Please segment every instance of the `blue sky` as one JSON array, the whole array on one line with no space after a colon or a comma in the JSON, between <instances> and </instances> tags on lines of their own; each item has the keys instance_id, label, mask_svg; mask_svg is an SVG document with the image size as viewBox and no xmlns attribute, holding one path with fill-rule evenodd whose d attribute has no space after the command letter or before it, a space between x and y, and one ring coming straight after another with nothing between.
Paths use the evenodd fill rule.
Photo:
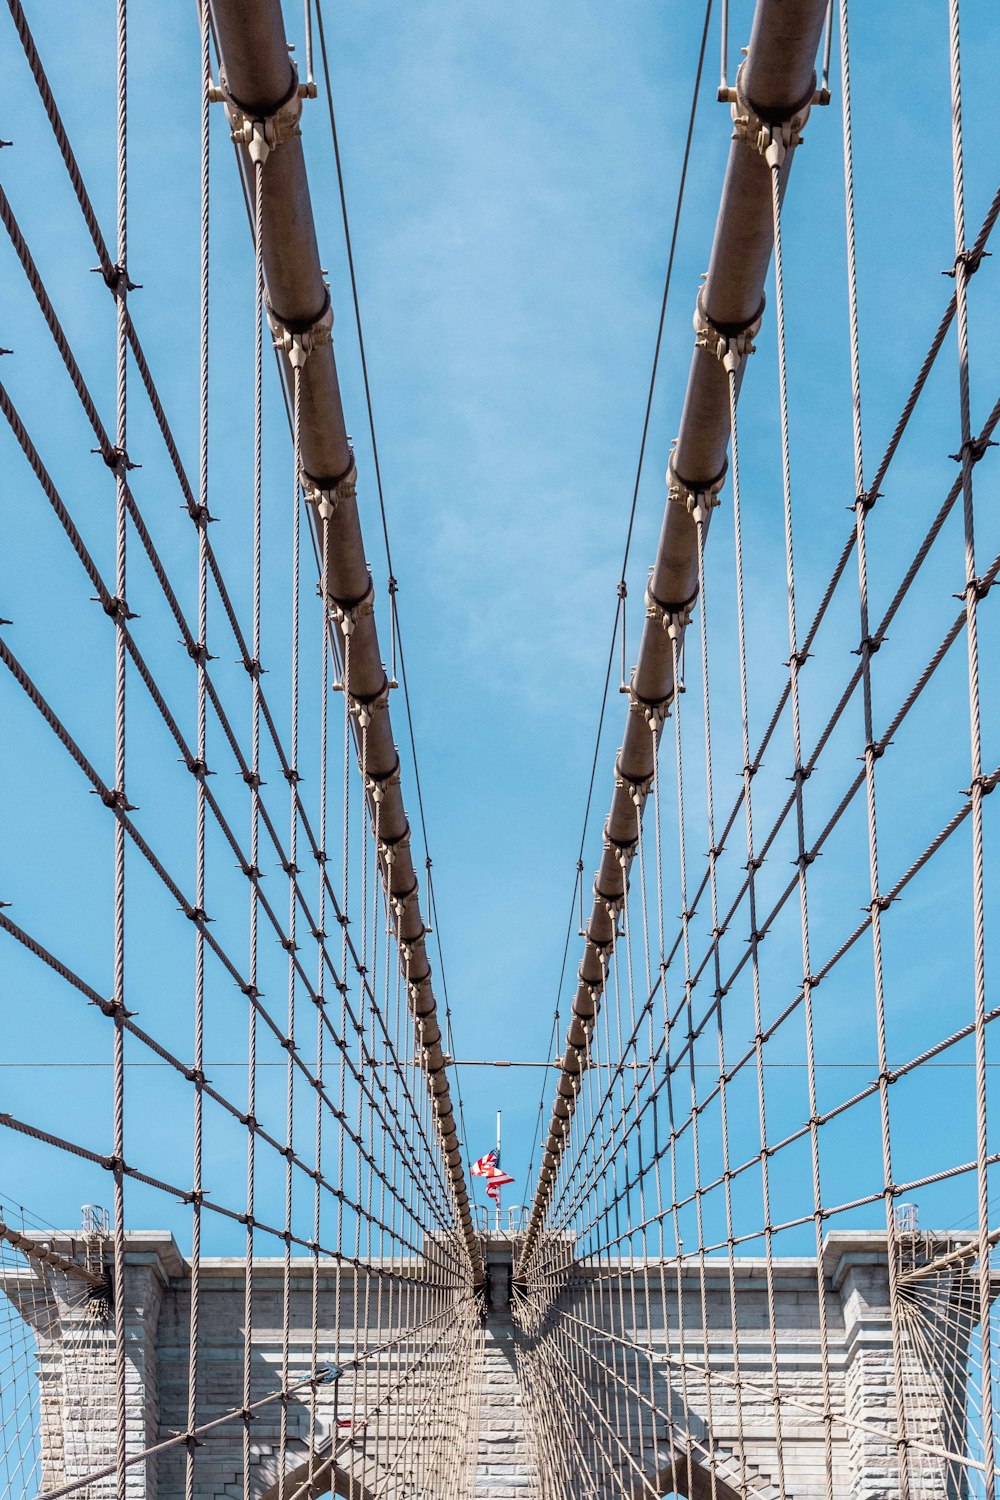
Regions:
<instances>
[{"instance_id":1,"label":"blue sky","mask_svg":"<svg viewBox=\"0 0 1000 1500\"><path fill-rule=\"evenodd\" d=\"M325 14L457 1055L542 1060L547 1054L702 18L674 0L499 6L343 0ZM853 29L866 470L880 455L953 285L939 274L953 261L946 9L928 2L889 10L855 6ZM786 244L800 624L807 623L851 524L852 476L839 105L814 112L787 199ZM136 320L191 472L197 445L197 31L194 12L133 4L131 269ZM7 791L0 894L16 919L104 990L110 977L110 821L8 679L0 776ZM106 622L5 428L0 612L15 622L6 637L105 768L110 764L111 651ZM106 422L113 420L114 317L11 25L0 27L5 80L3 180ZM212 534L246 619L247 428L250 391L249 237L221 111L213 118ZM717 25L714 21L628 574L631 663L690 355L693 297L707 258L731 128L715 98ZM971 1017L967 834L961 834L886 919L891 1056L902 1061ZM9 245L2 244L1 373L103 568L113 565L113 494ZM767 723L787 658L773 321L766 317L740 406L754 725ZM969 775L961 641L879 769L883 871L890 884L953 813ZM96 0L33 0L28 12L107 237L114 225L113 14ZM958 416L953 333L871 519L873 615L878 618L954 474ZM382 609L385 573L332 158L321 101L307 105L303 125L322 255L330 273L345 408L357 448L363 520ZM9 1061L106 1061L107 1025L11 943L0 948ZM189 1033L191 932L136 869L129 974L144 1024L182 1051ZM958 513L948 523L876 663L876 709L887 717L941 637L964 579ZM923 1070L894 1092L899 1180L972 1157L969 1073ZM731 507L727 490L710 535L716 810L728 812L741 759L733 623ZM107 1148L105 1070L2 1069L4 1109ZM190 780L140 707L130 741L133 786L151 841L180 868L191 868ZM459 1074L473 1156L492 1143L495 1108L504 1108L506 1163L523 1198L542 1073L475 1069ZM983 3L963 7L969 239L991 200L992 78L1000 18ZM105 1175L8 1136L0 1153L0 1190L56 1222L75 1222L79 1202L108 1197ZM138 391L129 448L142 464L134 479L187 609L193 607L194 537ZM812 876L814 952L825 961L868 898L863 807L858 803ZM863 940L821 997L819 1047L830 1061L872 1063L870 944ZM804 737L811 744L854 664L858 606L853 562L803 678ZM145 1073L129 1119L140 1154L160 1164L187 1151L186 1097ZM187 726L194 720L190 663L137 560L137 628ZM830 1129L829 1200L877 1187L882 1169L867 1105ZM997 398L995 270L988 260L971 288L973 428ZM862 745L857 704L808 787L814 829L839 799ZM284 702L286 549L276 510L271 532L270 694ZM789 907L767 950L768 1004L776 1014L802 978L796 915ZM586 881L595 867L624 704L612 694L585 854ZM705 847L698 698L685 698L692 867ZM786 725L755 791L759 827L786 792L792 754ZM223 931L239 932L245 904L223 847L209 848ZM976 476L983 568L1000 547L994 458ZM266 454L268 485L284 495L289 466L275 389L270 389ZM804 1082L791 1071L774 1090L775 1133L803 1120ZM923 1196L930 1221L956 1223L972 1208L969 1185ZM243 1044L222 1002L212 1011L210 1055L238 1061ZM996 931L996 798L986 803L989 923ZM1000 712L984 690L984 767L1000 762ZM863 1068L821 1075L827 1105L873 1076ZM996 674L994 599L982 606L984 684ZM804 1205L808 1182L791 1158L780 1211ZM746 997L734 992L727 1046L747 1043ZM239 1142L219 1131L216 1171L237 1171ZM733 0L733 52L747 38L751 5ZM783 885L791 855L782 842L764 879ZM244 677L227 652L216 672L235 695ZM133 1223L165 1213L162 1202L136 1194ZM219 775L215 789L236 810L246 789ZM799 1059L802 1035L792 1026L777 1055ZM954 1099L931 1139L921 1122ZM739 878L738 846L722 879Z\"/></svg>"}]
</instances>

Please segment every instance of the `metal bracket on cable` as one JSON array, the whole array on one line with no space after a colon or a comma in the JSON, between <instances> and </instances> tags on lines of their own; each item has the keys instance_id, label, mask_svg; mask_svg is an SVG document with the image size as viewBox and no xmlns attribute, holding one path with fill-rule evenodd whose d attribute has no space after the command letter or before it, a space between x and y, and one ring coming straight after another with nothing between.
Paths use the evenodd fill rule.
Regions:
<instances>
[{"instance_id":1,"label":"metal bracket on cable","mask_svg":"<svg viewBox=\"0 0 1000 1500\"><path fill-rule=\"evenodd\" d=\"M284 322L266 299L266 312L275 348L286 354L293 368L300 369L304 366L310 354L319 348L332 343L332 332L334 316L328 287L325 291L324 307L312 322L301 328L294 327Z\"/></svg>"},{"instance_id":2,"label":"metal bracket on cable","mask_svg":"<svg viewBox=\"0 0 1000 1500\"><path fill-rule=\"evenodd\" d=\"M352 635L360 619L374 614L374 604L375 594L373 580L369 572L366 592L354 605L345 605L333 600L330 607L332 616L338 624L345 638Z\"/></svg>"},{"instance_id":3,"label":"metal bracket on cable","mask_svg":"<svg viewBox=\"0 0 1000 1500\"><path fill-rule=\"evenodd\" d=\"M641 808L648 794L653 781L653 774L637 778L628 776L620 767L620 750L615 762L615 780L617 788L626 791L635 808Z\"/></svg>"},{"instance_id":4,"label":"metal bracket on cable","mask_svg":"<svg viewBox=\"0 0 1000 1500\"><path fill-rule=\"evenodd\" d=\"M594 891L595 897L604 907L606 913L614 925L618 916L624 907L624 892L620 895L610 895L602 891L595 881ZM611 952L613 945L611 941L600 941L588 936L588 940L597 953L599 960ZM613 847L605 834L604 847L608 849Z\"/></svg>"},{"instance_id":5,"label":"metal bracket on cable","mask_svg":"<svg viewBox=\"0 0 1000 1500\"><path fill-rule=\"evenodd\" d=\"M633 683L629 684L629 711L642 716L651 729L658 731L670 716L670 709L673 699L673 695L663 699L653 701L641 699L635 690ZM683 691L682 685L678 684L676 690Z\"/></svg>"},{"instance_id":6,"label":"metal bracket on cable","mask_svg":"<svg viewBox=\"0 0 1000 1500\"><path fill-rule=\"evenodd\" d=\"M344 474L330 484L321 484L303 470L299 476L306 503L315 506L318 517L321 522L330 520L343 502L356 500L357 476L357 468L352 456L351 464Z\"/></svg>"},{"instance_id":7,"label":"metal bracket on cable","mask_svg":"<svg viewBox=\"0 0 1000 1500\"><path fill-rule=\"evenodd\" d=\"M377 693L364 699L348 696L348 711L355 716L361 729L367 728L374 713L387 707L390 690L390 684L387 675L382 686Z\"/></svg>"},{"instance_id":8,"label":"metal bracket on cable","mask_svg":"<svg viewBox=\"0 0 1000 1500\"><path fill-rule=\"evenodd\" d=\"M755 348L753 341L760 329L764 310L763 298L756 314L744 325L717 324L704 309L702 301L704 287L698 294L693 321L696 337L696 347L703 348L720 360L728 374L734 374L745 357L754 352ZM703 492L709 497L708 505L718 504L718 493L725 476L725 470L718 479L695 491L674 475L671 462L668 471L668 484L672 488L674 483L698 499Z\"/></svg>"},{"instance_id":9,"label":"metal bracket on cable","mask_svg":"<svg viewBox=\"0 0 1000 1500\"><path fill-rule=\"evenodd\" d=\"M405 913L407 903L418 893L419 886L415 880L413 884L408 890L391 892L389 898L391 908L395 917L400 920ZM409 829L398 840L392 841L391 847L395 854L409 839ZM405 960L409 955L406 950L409 945L401 942L400 951Z\"/></svg>"},{"instance_id":10,"label":"metal bracket on cable","mask_svg":"<svg viewBox=\"0 0 1000 1500\"><path fill-rule=\"evenodd\" d=\"M816 78L814 73L807 96L784 112L782 118L768 119L758 111L743 90L745 63L738 72L731 110L734 126L734 139L744 142L761 154L771 169L780 169L787 153L799 144L813 103L824 102L816 90Z\"/></svg>"},{"instance_id":11,"label":"metal bracket on cable","mask_svg":"<svg viewBox=\"0 0 1000 1500\"><path fill-rule=\"evenodd\" d=\"M675 469L672 452L667 468L667 497L672 505L683 505L694 520L707 520L709 510L714 510L720 502L718 494L726 481L726 475L729 470L729 461L723 467L723 471L706 483L685 480ZM696 344L718 355L718 350L710 345L707 335L705 341L696 338ZM652 590L652 568L649 568L649 587L646 593L646 605ZM700 334L699 318L695 314L694 326Z\"/></svg>"},{"instance_id":12,"label":"metal bracket on cable","mask_svg":"<svg viewBox=\"0 0 1000 1500\"><path fill-rule=\"evenodd\" d=\"M648 619L658 624L668 635L671 640L680 639L684 630L691 621L691 612L694 600L678 605L668 604L658 599L653 592L650 581L645 594L646 615ZM650 580L653 574L650 569Z\"/></svg>"},{"instance_id":13,"label":"metal bracket on cable","mask_svg":"<svg viewBox=\"0 0 1000 1500\"><path fill-rule=\"evenodd\" d=\"M301 135L300 124L303 93L294 64L292 70L292 83L289 92L269 115L261 115L251 112L230 94L223 81L209 86L209 99L213 102L222 102L225 106L234 143L245 146L254 164L266 162L271 150Z\"/></svg>"},{"instance_id":14,"label":"metal bracket on cable","mask_svg":"<svg viewBox=\"0 0 1000 1500\"><path fill-rule=\"evenodd\" d=\"M383 800L386 788L400 782L400 763L397 755L395 766L386 773L376 775L370 772L366 773L365 782L366 790L376 804ZM380 840L380 848L390 849L392 845L385 845L384 841Z\"/></svg>"},{"instance_id":15,"label":"metal bracket on cable","mask_svg":"<svg viewBox=\"0 0 1000 1500\"><path fill-rule=\"evenodd\" d=\"M404 832L394 839L379 838L379 848L386 861L387 865L391 866L400 852L409 847L411 835L408 823ZM404 904L419 890L416 881L411 888L404 892L393 892L391 898L393 904L398 897Z\"/></svg>"}]
</instances>

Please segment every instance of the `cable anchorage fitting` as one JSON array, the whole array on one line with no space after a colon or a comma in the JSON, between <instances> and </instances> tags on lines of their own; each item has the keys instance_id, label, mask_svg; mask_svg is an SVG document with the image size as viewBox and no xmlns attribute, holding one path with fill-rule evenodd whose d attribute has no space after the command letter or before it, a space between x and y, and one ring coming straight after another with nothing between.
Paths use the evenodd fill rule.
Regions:
<instances>
[{"instance_id":1,"label":"cable anchorage fitting","mask_svg":"<svg viewBox=\"0 0 1000 1500\"><path fill-rule=\"evenodd\" d=\"M698 295L693 321L696 348L703 348L720 360L728 374L735 374L744 358L755 351L754 339L760 330L765 304L763 294L759 309L746 324L725 324L714 322L703 306L704 285ZM672 459L668 471L668 484L675 482L690 493L689 488L673 474ZM708 493L716 497L725 474L724 469L722 476L707 487ZM716 498L708 502L710 506L719 502Z\"/></svg>"},{"instance_id":2,"label":"cable anchorage fitting","mask_svg":"<svg viewBox=\"0 0 1000 1500\"><path fill-rule=\"evenodd\" d=\"M331 615L340 627L342 634L346 637L351 636L359 620L364 617L373 615L375 594L372 577L369 572L366 593L354 605L344 605L334 600L330 604Z\"/></svg>"},{"instance_id":3,"label":"cable anchorage fitting","mask_svg":"<svg viewBox=\"0 0 1000 1500\"><path fill-rule=\"evenodd\" d=\"M331 520L342 502L356 500L357 478L357 469L352 452L350 466L339 478L329 484L321 484L303 470L300 475L300 482L306 503L315 506L318 518L321 523Z\"/></svg>"},{"instance_id":4,"label":"cable anchorage fitting","mask_svg":"<svg viewBox=\"0 0 1000 1500\"><path fill-rule=\"evenodd\" d=\"M649 775L637 778L626 776L620 765L621 747L615 761L615 783L618 788L626 792L633 804L638 809L643 805L651 787L654 777L652 771Z\"/></svg>"},{"instance_id":5,"label":"cable anchorage fitting","mask_svg":"<svg viewBox=\"0 0 1000 1500\"><path fill-rule=\"evenodd\" d=\"M730 462L724 463L722 471L706 484L692 484L680 476L673 465L673 453L669 453L671 458L667 464L667 499L674 505L683 505L695 522L707 522L709 511L714 510L720 501L718 494L726 481L726 474ZM710 350L721 360L721 354L710 344L708 332L703 336L703 329L716 329L699 309L694 316L694 329L697 347ZM760 326L760 314L753 328L754 334ZM753 344L747 352L753 354ZM652 567L648 574L652 580Z\"/></svg>"},{"instance_id":6,"label":"cable anchorage fitting","mask_svg":"<svg viewBox=\"0 0 1000 1500\"><path fill-rule=\"evenodd\" d=\"M665 603L654 594L652 587L652 569L650 569L649 580L645 594L646 617L659 625L667 634L671 640L680 640L684 630L690 622L694 600L678 605Z\"/></svg>"},{"instance_id":7,"label":"cable anchorage fitting","mask_svg":"<svg viewBox=\"0 0 1000 1500\"><path fill-rule=\"evenodd\" d=\"M264 165L272 149L301 136L300 123L302 102L297 71L293 63L291 89L270 115L254 114L238 102L230 93L221 79L219 85L209 85L209 97L211 102L224 102L234 144L245 146L254 165Z\"/></svg>"},{"instance_id":8,"label":"cable anchorage fitting","mask_svg":"<svg viewBox=\"0 0 1000 1500\"><path fill-rule=\"evenodd\" d=\"M302 327L295 327L285 322L275 311L266 297L265 301L268 323L276 349L286 354L292 367L301 370L308 358L316 349L332 344L333 310L329 289L325 288L324 306L315 319Z\"/></svg>"},{"instance_id":9,"label":"cable anchorage fitting","mask_svg":"<svg viewBox=\"0 0 1000 1500\"><path fill-rule=\"evenodd\" d=\"M731 106L735 140L744 142L762 155L770 168L780 169L788 152L800 143L812 104L817 99L815 73L807 94L801 101L793 105L779 119L766 119L755 107L744 90L745 62L738 71L734 99Z\"/></svg>"}]
</instances>

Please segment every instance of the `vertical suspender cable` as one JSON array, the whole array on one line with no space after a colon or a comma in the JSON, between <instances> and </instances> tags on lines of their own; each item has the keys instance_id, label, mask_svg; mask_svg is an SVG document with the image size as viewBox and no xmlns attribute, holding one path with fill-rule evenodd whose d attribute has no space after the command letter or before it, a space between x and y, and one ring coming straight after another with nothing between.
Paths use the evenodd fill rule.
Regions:
<instances>
[{"instance_id":1,"label":"vertical suspender cable","mask_svg":"<svg viewBox=\"0 0 1000 1500\"><path fill-rule=\"evenodd\" d=\"M765 1277L771 1380L771 1403L773 1413L779 1500L786 1500L782 1402L780 1398L769 1156L763 1048L764 1044L756 889L757 862L753 822L752 781L755 767L751 763L745 602L743 564L740 468L736 368L727 371L730 408L731 444L731 465L737 629L743 760L742 774L747 858L747 881L754 1024L754 1042L760 1146L761 1186L765 1256Z\"/></svg>"},{"instance_id":2,"label":"vertical suspender cable","mask_svg":"<svg viewBox=\"0 0 1000 1500\"><path fill-rule=\"evenodd\" d=\"M899 1490L902 1500L909 1496L910 1482L904 1390L903 1321L898 1283L899 1263L892 1166L890 1101L881 923L883 907L879 876L875 763L880 751L876 745L873 725L871 657L872 651L868 601L867 515L871 502L865 490L862 427L852 121L848 0L839 0L841 59L846 229L855 493L855 531L857 555L865 748L864 761L870 880L870 903L876 1026L879 1069L879 1101L883 1160L885 1209L888 1243L888 1266L896 1424L896 1450Z\"/></svg>"},{"instance_id":3,"label":"vertical suspender cable","mask_svg":"<svg viewBox=\"0 0 1000 1500\"><path fill-rule=\"evenodd\" d=\"M986 1500L994 1500L996 1488L992 1390L992 1334L990 1313L993 1295L990 1266L987 1111L986 994L984 898L984 850L982 800L987 785L982 770L978 613L982 585L976 571L973 473L974 455L970 409L969 344L967 296L971 260L966 245L959 0L949 0L949 48L952 127L952 163L955 245L955 279L958 346L965 581L964 586L968 667L971 779L973 953L976 1093L977 1224L979 1240L979 1302L982 1432Z\"/></svg>"},{"instance_id":4,"label":"vertical suspender cable","mask_svg":"<svg viewBox=\"0 0 1000 1500\"><path fill-rule=\"evenodd\" d=\"M289 765L290 819L288 857L289 898L288 939L288 975L286 1121L285 1238L282 1291L281 1359L283 1389L288 1387L290 1367L291 1258L293 1203L293 1175L295 1076L296 975L297 897L299 708L301 504L300 496L302 367L299 352L294 351L292 361L293 466L291 489L292 515L291 599L291 675ZM279 1500L284 1500L284 1490L288 1433L287 1406L282 1402L279 1427Z\"/></svg>"},{"instance_id":5,"label":"vertical suspender cable","mask_svg":"<svg viewBox=\"0 0 1000 1500\"><path fill-rule=\"evenodd\" d=\"M794 764L793 769L802 969L802 986L805 1029L817 1287L817 1301L824 1423L824 1463L827 1500L833 1500L832 1416L825 1276L823 1258L823 1219L812 990L814 983L812 972L807 870L812 856L807 851L803 787L807 774L802 758L799 674L803 658L799 645L797 629L788 398L781 223L781 167L785 153L784 145L772 139L766 155L770 178L774 241L775 317L777 340L784 533L786 564L789 653L789 687Z\"/></svg>"},{"instance_id":6,"label":"vertical suspender cable","mask_svg":"<svg viewBox=\"0 0 1000 1500\"><path fill-rule=\"evenodd\" d=\"M209 97L210 67L210 18L207 0L203 0L200 9L200 226L199 453L197 597L198 603L196 822L195 838L196 892L195 965L193 1047L192 1200L187 1421L189 1434L197 1428L202 1205L205 962L204 915L206 910L205 849L206 706L207 630L207 550L209 459L209 312L210 148ZM197 1445L193 1438L188 1441L185 1463L185 1500L194 1500Z\"/></svg>"},{"instance_id":7,"label":"vertical suspender cable","mask_svg":"<svg viewBox=\"0 0 1000 1500\"><path fill-rule=\"evenodd\" d=\"M259 892L260 771L261 690L260 683L261 631L263 360L264 293L261 222L263 159L253 162L254 212L254 350L252 636L251 693L251 768L249 959L247 1113L246 1247L243 1370L243 1500L250 1500L250 1414L254 1293L255 1129L256 1091L257 1008Z\"/></svg>"},{"instance_id":8,"label":"vertical suspender cable","mask_svg":"<svg viewBox=\"0 0 1000 1500\"><path fill-rule=\"evenodd\" d=\"M116 1422L115 1429L116 1500L125 1500L127 1419L126 1389L125 1304L124 1116L125 922L125 827L121 816L126 806L126 672L127 580L126 557L127 533L127 391L128 187L127 46L128 0L116 0L117 69L117 265L114 272L117 301L116 356L116 502L115 687L115 788L116 812L114 862L114 986L115 1008L113 1105L114 1121L114 1289Z\"/></svg>"}]
</instances>

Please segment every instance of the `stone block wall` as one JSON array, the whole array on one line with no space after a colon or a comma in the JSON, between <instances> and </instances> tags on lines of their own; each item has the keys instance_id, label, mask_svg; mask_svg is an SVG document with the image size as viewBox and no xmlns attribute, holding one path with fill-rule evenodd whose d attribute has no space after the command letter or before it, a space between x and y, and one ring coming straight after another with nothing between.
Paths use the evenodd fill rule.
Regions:
<instances>
[{"instance_id":1,"label":"stone block wall","mask_svg":"<svg viewBox=\"0 0 1000 1500\"><path fill-rule=\"evenodd\" d=\"M417 1296L402 1297L398 1281L321 1262L317 1286L318 1322L313 1331L313 1265L293 1260L288 1365L290 1382L310 1376L315 1362L344 1367L339 1379L263 1406L248 1425L237 1415L199 1439L194 1500L242 1500L245 1441L253 1500L276 1500L283 1427L287 1490L314 1472L317 1495L333 1483L359 1500L383 1494L453 1500L543 1500L567 1492L608 1500L657 1489L722 1500L825 1500L828 1452L836 1500L894 1500L901 1489L885 1235L832 1234L826 1243L822 1283L828 1338L825 1363L821 1344L817 1267L812 1259L774 1261L775 1356L773 1360L765 1272L760 1260L736 1260L732 1288L727 1261L681 1269L640 1261L596 1268L570 1260L540 1324L510 1311L512 1244L501 1238L486 1245L490 1292L483 1327L467 1325L460 1359L415 1325L452 1326L452 1292L423 1283L426 1261L402 1269ZM43 1488L47 1492L114 1461L114 1342L87 1317L77 1289L55 1274L40 1297L40 1284L3 1287L35 1325L40 1355ZM125 1284L127 1451L132 1456L185 1432L188 1422L190 1272L168 1234L131 1235ZM922 1496L961 1500L966 1490L938 1453L963 1441L965 1379L956 1339L937 1339L932 1336L906 1352L908 1462ZM197 1425L243 1406L245 1266L239 1259L202 1262ZM283 1385L282 1261L256 1260L250 1400L261 1401ZM186 1447L182 1441L127 1469L126 1500L172 1500L184 1494ZM111 1500L112 1479L88 1486L89 1500ZM395 1401L393 1394L416 1359L421 1373ZM429 1411L453 1413L450 1429L424 1418ZM829 1450L824 1415L824 1362L830 1397ZM384 1414L369 1433L364 1413L378 1406ZM739 1337L731 1335L734 1294ZM364 1333L354 1342L355 1315Z\"/></svg>"}]
</instances>

